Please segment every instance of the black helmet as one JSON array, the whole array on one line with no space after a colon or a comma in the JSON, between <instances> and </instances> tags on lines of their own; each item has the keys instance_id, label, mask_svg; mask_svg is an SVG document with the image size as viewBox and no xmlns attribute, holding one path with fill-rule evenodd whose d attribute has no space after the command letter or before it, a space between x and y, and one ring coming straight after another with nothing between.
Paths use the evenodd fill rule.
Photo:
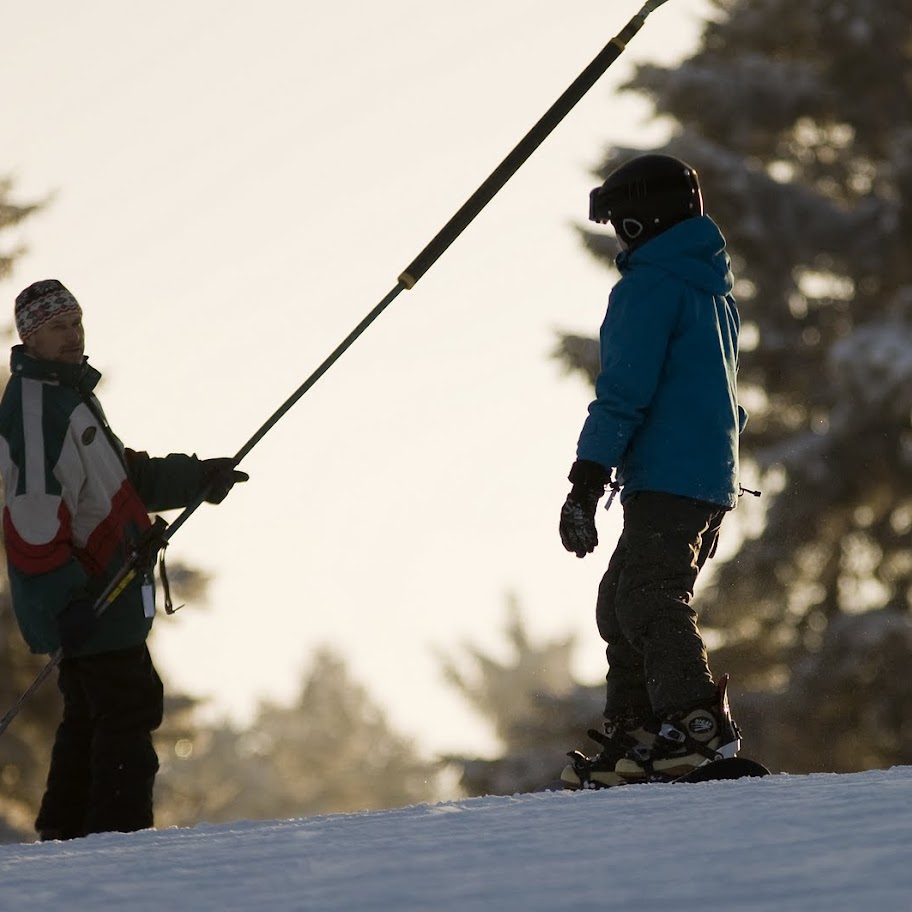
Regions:
<instances>
[{"instance_id":1,"label":"black helmet","mask_svg":"<svg viewBox=\"0 0 912 912\"><path fill-rule=\"evenodd\" d=\"M696 170L676 157L660 154L645 154L632 159L612 172L601 186L590 192L590 219L601 224L610 222L618 236L630 248L641 245L679 222L691 217L703 215L703 203Z\"/></svg>"}]
</instances>

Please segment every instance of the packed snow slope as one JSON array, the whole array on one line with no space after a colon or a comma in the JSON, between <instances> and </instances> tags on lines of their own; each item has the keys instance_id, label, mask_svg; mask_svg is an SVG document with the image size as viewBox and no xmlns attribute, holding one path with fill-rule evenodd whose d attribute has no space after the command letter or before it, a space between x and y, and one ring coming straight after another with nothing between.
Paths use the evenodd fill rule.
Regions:
<instances>
[{"instance_id":1,"label":"packed snow slope","mask_svg":"<svg viewBox=\"0 0 912 912\"><path fill-rule=\"evenodd\" d=\"M912 766L850 775L772 776L762 779L683 785L645 785L598 792L529 794L475 799L379 812L95 836L72 842L0 846L0 910L64 909L70 912L276 910L439 910L445 912L476 910L666 909L682 912L768 910L850 912L908 912L912 907Z\"/></svg>"}]
</instances>

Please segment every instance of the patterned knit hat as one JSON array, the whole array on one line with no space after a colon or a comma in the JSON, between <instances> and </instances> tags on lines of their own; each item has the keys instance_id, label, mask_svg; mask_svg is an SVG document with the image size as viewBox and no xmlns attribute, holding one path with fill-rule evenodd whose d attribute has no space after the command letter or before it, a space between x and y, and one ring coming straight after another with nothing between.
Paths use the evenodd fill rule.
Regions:
<instances>
[{"instance_id":1,"label":"patterned knit hat","mask_svg":"<svg viewBox=\"0 0 912 912\"><path fill-rule=\"evenodd\" d=\"M81 308L74 296L56 278L36 282L27 287L15 299L15 324L20 337L23 343L45 324L58 315L70 312L82 313Z\"/></svg>"}]
</instances>

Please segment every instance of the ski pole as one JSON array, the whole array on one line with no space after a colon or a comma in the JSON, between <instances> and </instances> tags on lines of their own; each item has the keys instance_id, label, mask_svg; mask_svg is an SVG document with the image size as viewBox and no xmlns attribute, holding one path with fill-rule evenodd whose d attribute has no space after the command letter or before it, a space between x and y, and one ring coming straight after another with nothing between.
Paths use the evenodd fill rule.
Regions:
<instances>
[{"instance_id":1,"label":"ski pole","mask_svg":"<svg viewBox=\"0 0 912 912\"><path fill-rule=\"evenodd\" d=\"M159 551L166 546L168 528L163 517L157 517L152 525L141 537L127 561L109 582L93 605L93 611L97 618L115 601L141 570L151 567ZM62 649L57 649L52 655L28 687L0 720L0 735L2 735L28 700L60 662L63 656Z\"/></svg>"},{"instance_id":2,"label":"ski pole","mask_svg":"<svg viewBox=\"0 0 912 912\"><path fill-rule=\"evenodd\" d=\"M643 6L607 44L400 275L396 284L302 384L284 402L238 451L234 458L236 465L250 452L297 402L319 380L402 291L411 289L487 205L622 53L631 39L639 32L649 15L668 0L646 0ZM136 575L138 563L131 561L125 566L95 605L96 616L103 613ZM60 651L54 654L35 680L0 722L1 736L26 701L60 661ZM205 492L188 505L170 525L158 532L157 549L161 549L205 500Z\"/></svg>"},{"instance_id":3,"label":"ski pole","mask_svg":"<svg viewBox=\"0 0 912 912\"><path fill-rule=\"evenodd\" d=\"M627 44L642 27L648 15L668 0L648 0L645 4L609 42L462 206L398 278L397 284L364 318L318 367L270 417L239 450L234 458L238 464L298 401L314 385L403 290L411 289L508 181L625 49ZM164 538L166 542L200 505L205 498L201 497L180 514L168 528Z\"/></svg>"}]
</instances>

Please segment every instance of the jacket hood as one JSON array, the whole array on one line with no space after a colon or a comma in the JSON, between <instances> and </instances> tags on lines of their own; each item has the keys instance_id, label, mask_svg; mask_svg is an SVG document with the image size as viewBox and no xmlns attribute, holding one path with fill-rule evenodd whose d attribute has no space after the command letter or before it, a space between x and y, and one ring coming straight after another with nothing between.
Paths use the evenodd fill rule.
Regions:
<instances>
[{"instance_id":1,"label":"jacket hood","mask_svg":"<svg viewBox=\"0 0 912 912\"><path fill-rule=\"evenodd\" d=\"M715 222L707 216L699 216L683 221L632 251L622 251L616 259L617 268L623 274L637 268L646 266L667 272L695 287L714 295L726 295L732 292L733 280L724 237Z\"/></svg>"}]
</instances>

